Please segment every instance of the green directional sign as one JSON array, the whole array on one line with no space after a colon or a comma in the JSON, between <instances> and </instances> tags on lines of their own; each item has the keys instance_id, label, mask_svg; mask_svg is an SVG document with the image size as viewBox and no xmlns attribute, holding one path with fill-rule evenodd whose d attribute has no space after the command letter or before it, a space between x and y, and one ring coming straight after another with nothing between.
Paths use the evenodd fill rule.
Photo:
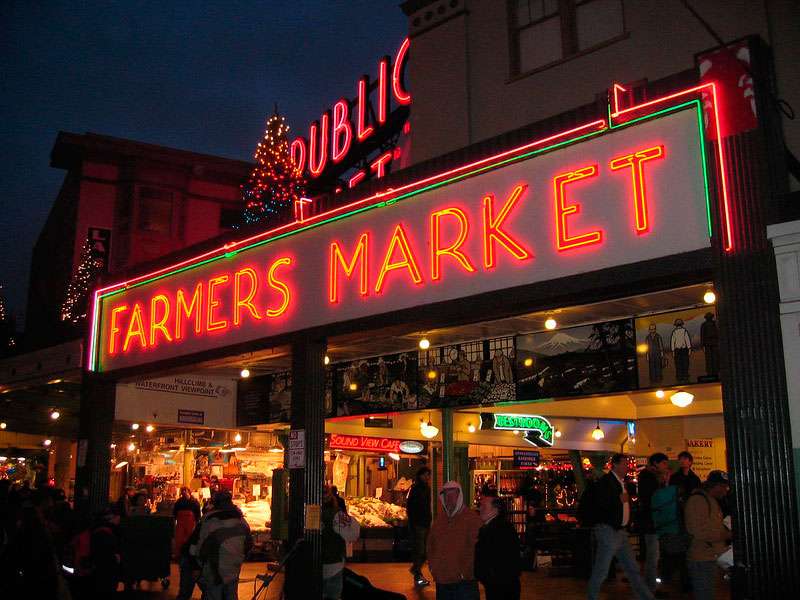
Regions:
<instances>
[{"instance_id":1,"label":"green directional sign","mask_svg":"<svg viewBox=\"0 0 800 600\"><path fill-rule=\"evenodd\" d=\"M549 447L553 445L554 435L554 428L546 418L539 415L509 414L494 413L492 414L481 414L482 429L507 430L525 432L525 440L535 446Z\"/></svg>"}]
</instances>

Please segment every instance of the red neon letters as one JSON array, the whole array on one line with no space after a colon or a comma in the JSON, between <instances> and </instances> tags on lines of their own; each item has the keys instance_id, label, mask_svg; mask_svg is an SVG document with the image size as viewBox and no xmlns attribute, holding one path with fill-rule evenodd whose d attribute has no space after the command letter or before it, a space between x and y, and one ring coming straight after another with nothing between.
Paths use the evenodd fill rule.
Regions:
<instances>
[{"instance_id":1,"label":"red neon letters","mask_svg":"<svg viewBox=\"0 0 800 600\"><path fill-rule=\"evenodd\" d=\"M399 269L407 269L413 283L417 285L421 284L423 280L419 268L418 263L408 241L406 233L401 224L397 224L389 244L382 266L380 270L375 288L376 293L380 294L383 288L384 279L388 272ZM403 257L395 262L393 258L398 247Z\"/></svg>"},{"instance_id":2,"label":"red neon letters","mask_svg":"<svg viewBox=\"0 0 800 600\"><path fill-rule=\"evenodd\" d=\"M646 182L644 174L644 162L664 157L664 147L660 145L641 150L634 153L613 159L610 164L611 171L629 168L631 176L635 218L635 230L638 235L646 234L650 229L647 206Z\"/></svg>"},{"instance_id":3,"label":"red neon letters","mask_svg":"<svg viewBox=\"0 0 800 600\"><path fill-rule=\"evenodd\" d=\"M484 224L483 231L484 265L488 270L494 268L496 264L495 247L495 242L501 244L516 260L525 260L533 256L531 252L526 249L506 232L500 228L528 186L523 184L515 187L497 216L494 216L494 195L487 195L483 201L483 208Z\"/></svg>"},{"instance_id":4,"label":"red neon letters","mask_svg":"<svg viewBox=\"0 0 800 600\"><path fill-rule=\"evenodd\" d=\"M364 436L342 435L333 433L330 437L329 447L332 449L364 450L387 453L399 453L401 440L388 438L377 438Z\"/></svg>"},{"instance_id":5,"label":"red neon letters","mask_svg":"<svg viewBox=\"0 0 800 600\"><path fill-rule=\"evenodd\" d=\"M559 252L582 246L600 243L603 237L602 230L598 230L576 235L569 235L567 225L567 218L571 215L580 214L580 205L576 203L568 205L566 201L566 185L588 178L598 176L598 165L591 165L555 176L553 180L556 222L556 246Z\"/></svg>"},{"instance_id":6,"label":"red neon letters","mask_svg":"<svg viewBox=\"0 0 800 600\"><path fill-rule=\"evenodd\" d=\"M370 81L366 75L357 81L357 95L355 100L341 99L334 104L332 111L326 111L321 118L310 125L308 141L301 137L296 138L290 145L291 160L299 170L303 171L307 168L310 178L320 177L328 164L328 158L335 164L343 162L354 145L363 142L379 128L387 123L391 99L399 106L411 104L411 96L403 83L403 76L409 53L410 42L407 37L401 45L393 61L388 57L383 57L378 63L377 79L374 85L375 95L373 106L370 101ZM371 170L379 177L384 176L386 164L392 159L380 158L371 164ZM364 173L363 177L350 179L350 188L368 174ZM350 106L354 107L355 126L351 119Z\"/></svg>"},{"instance_id":7,"label":"red neon letters","mask_svg":"<svg viewBox=\"0 0 800 600\"><path fill-rule=\"evenodd\" d=\"M360 237L350 262L348 263L342 254L340 246L338 242L332 242L330 246L329 285L329 301L332 303L338 303L339 299L338 286L338 268L340 264L344 271L346 277L350 278L355 270L357 262L359 266L359 279L360 283L359 290L361 296L368 295L369 268L368 255L369 233L363 233Z\"/></svg>"},{"instance_id":8,"label":"red neon letters","mask_svg":"<svg viewBox=\"0 0 800 600\"><path fill-rule=\"evenodd\" d=\"M430 220L431 250L431 278L438 281L441 277L441 256L449 256L453 258L468 272L474 272L475 268L467 256L460 249L468 237L469 227L467 215L460 208L448 208L431 213ZM453 217L457 221L459 228L455 241L445 247L441 247L440 221L443 217Z\"/></svg>"},{"instance_id":9,"label":"red neon letters","mask_svg":"<svg viewBox=\"0 0 800 600\"><path fill-rule=\"evenodd\" d=\"M187 322L193 320L195 336L228 330L232 324L237 327L245 325L245 315L254 323L261 322L264 318L275 319L285 314L289 309L292 299L292 291L279 270L293 265L290 257L282 257L275 260L264 270L249 266L242 267L232 273L224 273L197 283L191 294L180 288L173 293L165 290L155 294L146 302L136 301L132 307L124 303L110 308L110 327L108 337L108 355L118 354L121 339L123 353L138 349L154 348L167 343L178 343L185 339Z\"/></svg>"}]
</instances>

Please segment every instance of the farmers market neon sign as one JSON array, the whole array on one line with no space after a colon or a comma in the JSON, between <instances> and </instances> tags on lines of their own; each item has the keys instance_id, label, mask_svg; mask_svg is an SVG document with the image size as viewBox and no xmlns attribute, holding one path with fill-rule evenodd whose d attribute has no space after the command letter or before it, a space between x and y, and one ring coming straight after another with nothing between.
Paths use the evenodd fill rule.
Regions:
<instances>
[{"instance_id":1,"label":"farmers market neon sign","mask_svg":"<svg viewBox=\"0 0 800 600\"><path fill-rule=\"evenodd\" d=\"M465 292L480 293L706 247L711 230L702 105L695 97L706 89L700 86L668 98L686 103L648 101L649 114L635 106L623 109L613 101L608 120L597 120L484 159L458 167L217 248L164 268L101 288L94 293L88 369L112 370L339 321L463 297ZM569 149L582 142L580 153Z\"/></svg>"}]
</instances>

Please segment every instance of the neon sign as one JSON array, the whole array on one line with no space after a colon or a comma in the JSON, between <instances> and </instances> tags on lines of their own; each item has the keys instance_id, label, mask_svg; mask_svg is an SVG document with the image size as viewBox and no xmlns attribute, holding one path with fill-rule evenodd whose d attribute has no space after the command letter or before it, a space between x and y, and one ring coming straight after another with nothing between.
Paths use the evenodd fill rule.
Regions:
<instances>
[{"instance_id":1,"label":"neon sign","mask_svg":"<svg viewBox=\"0 0 800 600\"><path fill-rule=\"evenodd\" d=\"M332 449L337 449L378 452L385 453L400 453L401 440L397 439L337 434L334 433L330 435L329 446Z\"/></svg>"},{"instance_id":2,"label":"neon sign","mask_svg":"<svg viewBox=\"0 0 800 600\"><path fill-rule=\"evenodd\" d=\"M702 248L709 245L708 187L702 109L698 100L690 100L649 115L627 115L626 123L595 121L388 191L379 192L344 206L234 242L173 265L95 291L88 365L91 370L112 370L341 321L413 307ZM594 174L576 179L589 165ZM598 231L602 239L582 238Z\"/></svg>"},{"instance_id":3,"label":"neon sign","mask_svg":"<svg viewBox=\"0 0 800 600\"><path fill-rule=\"evenodd\" d=\"M545 417L538 415L487 413L481 413L481 429L489 429L505 431L515 431L524 432L523 439L532 445L540 447L552 447L554 439L554 430L552 424Z\"/></svg>"},{"instance_id":4,"label":"neon sign","mask_svg":"<svg viewBox=\"0 0 800 600\"><path fill-rule=\"evenodd\" d=\"M306 172L311 179L320 178L331 164L336 165L346 161L351 152L381 131L387 124L391 99L398 106L410 105L412 98L404 84L404 74L409 53L410 40L405 38L392 61L387 55L378 62L378 76L375 83L376 99L374 106L370 99L371 86L367 75L357 81L355 99L340 98L331 109L323 112L319 120L310 123L308 137L298 137L290 143L290 153L292 160L298 169ZM348 181L350 189L372 174L376 178L382 178L395 155L391 152L385 152L372 160L366 170L360 169Z\"/></svg>"}]
</instances>

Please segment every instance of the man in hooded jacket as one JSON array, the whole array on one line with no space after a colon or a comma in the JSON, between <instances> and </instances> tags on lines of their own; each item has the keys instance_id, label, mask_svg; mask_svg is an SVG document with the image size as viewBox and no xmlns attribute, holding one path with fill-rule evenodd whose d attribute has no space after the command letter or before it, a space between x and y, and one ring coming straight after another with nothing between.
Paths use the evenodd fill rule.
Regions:
<instances>
[{"instance_id":1,"label":"man in hooded jacket","mask_svg":"<svg viewBox=\"0 0 800 600\"><path fill-rule=\"evenodd\" d=\"M436 600L479 600L479 590L474 571L475 549L481 527L483 523L479 515L465 506L461 487L459 483L452 481L445 484L439 494L442 510L434 520L429 533L427 551L429 566L436 585Z\"/></svg>"}]
</instances>

